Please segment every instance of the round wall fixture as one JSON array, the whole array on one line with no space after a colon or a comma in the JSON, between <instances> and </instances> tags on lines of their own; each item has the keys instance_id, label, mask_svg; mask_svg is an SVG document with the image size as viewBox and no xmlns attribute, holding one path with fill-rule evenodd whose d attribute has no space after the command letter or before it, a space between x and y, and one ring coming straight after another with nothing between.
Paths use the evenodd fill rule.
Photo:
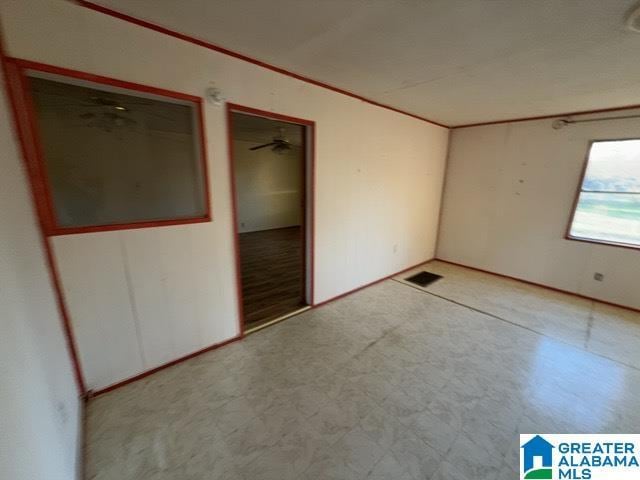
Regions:
<instances>
[{"instance_id":1,"label":"round wall fixture","mask_svg":"<svg viewBox=\"0 0 640 480\"><path fill-rule=\"evenodd\" d=\"M629 14L625 23L627 29L634 32L640 33L640 5L639 5Z\"/></svg>"},{"instance_id":2,"label":"round wall fixture","mask_svg":"<svg viewBox=\"0 0 640 480\"><path fill-rule=\"evenodd\" d=\"M568 125L569 125L570 121L566 119L557 119L552 122L552 128L556 130L562 129L563 128Z\"/></svg>"},{"instance_id":3,"label":"round wall fixture","mask_svg":"<svg viewBox=\"0 0 640 480\"><path fill-rule=\"evenodd\" d=\"M212 104L218 106L222 105L223 101L223 96L222 98L221 92L218 88L214 86L209 86L206 90L205 94L208 101Z\"/></svg>"}]
</instances>

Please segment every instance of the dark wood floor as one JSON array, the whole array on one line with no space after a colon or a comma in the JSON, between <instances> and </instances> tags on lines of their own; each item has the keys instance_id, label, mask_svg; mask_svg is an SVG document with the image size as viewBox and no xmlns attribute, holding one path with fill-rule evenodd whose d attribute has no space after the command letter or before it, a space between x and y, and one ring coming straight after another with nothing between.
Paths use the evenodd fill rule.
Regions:
<instances>
[{"instance_id":1,"label":"dark wood floor","mask_svg":"<svg viewBox=\"0 0 640 480\"><path fill-rule=\"evenodd\" d=\"M303 292L302 232L300 227L286 228L240 234L240 248L243 303L245 326L250 328L296 310L305 305Z\"/></svg>"}]
</instances>

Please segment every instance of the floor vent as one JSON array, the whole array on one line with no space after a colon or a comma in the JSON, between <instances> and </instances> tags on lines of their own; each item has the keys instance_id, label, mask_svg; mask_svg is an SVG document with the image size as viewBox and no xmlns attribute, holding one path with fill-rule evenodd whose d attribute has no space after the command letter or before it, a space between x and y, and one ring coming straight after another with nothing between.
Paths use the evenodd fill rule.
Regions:
<instances>
[{"instance_id":1,"label":"floor vent","mask_svg":"<svg viewBox=\"0 0 640 480\"><path fill-rule=\"evenodd\" d=\"M404 279L407 281L415 284L421 287L425 287L434 282L442 278L442 276L428 272L423 271Z\"/></svg>"}]
</instances>

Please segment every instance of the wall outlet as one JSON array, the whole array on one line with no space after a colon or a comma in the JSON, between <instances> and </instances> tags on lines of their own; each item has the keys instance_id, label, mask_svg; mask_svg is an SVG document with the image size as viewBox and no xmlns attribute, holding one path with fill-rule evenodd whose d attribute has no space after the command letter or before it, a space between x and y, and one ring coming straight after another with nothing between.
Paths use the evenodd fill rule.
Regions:
<instances>
[{"instance_id":1,"label":"wall outlet","mask_svg":"<svg viewBox=\"0 0 640 480\"><path fill-rule=\"evenodd\" d=\"M601 281L600 282L604 280L604 275L601 273L596 272L595 274L594 272L594 280L599 281Z\"/></svg>"},{"instance_id":2,"label":"wall outlet","mask_svg":"<svg viewBox=\"0 0 640 480\"><path fill-rule=\"evenodd\" d=\"M393 249L393 253L397 253L398 249L398 244L394 244Z\"/></svg>"}]
</instances>

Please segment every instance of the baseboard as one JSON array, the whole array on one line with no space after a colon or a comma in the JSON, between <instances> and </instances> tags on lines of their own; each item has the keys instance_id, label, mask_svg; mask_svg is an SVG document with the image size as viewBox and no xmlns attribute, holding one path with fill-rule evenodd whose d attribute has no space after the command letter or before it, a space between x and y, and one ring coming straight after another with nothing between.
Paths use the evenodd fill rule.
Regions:
<instances>
[{"instance_id":1,"label":"baseboard","mask_svg":"<svg viewBox=\"0 0 640 480\"><path fill-rule=\"evenodd\" d=\"M90 390L87 395L89 399L106 393L153 374L157 372L205 353L222 347L237 341L244 337L242 335L238 335L228 340L214 344L171 361L149 370L143 372L134 376L95 391Z\"/></svg>"},{"instance_id":2,"label":"baseboard","mask_svg":"<svg viewBox=\"0 0 640 480\"><path fill-rule=\"evenodd\" d=\"M433 257L406 268L358 287L355 288L346 292L322 301L313 305L314 308L322 306L342 298L363 289L374 285L388 279L427 263L436 259Z\"/></svg>"},{"instance_id":3,"label":"baseboard","mask_svg":"<svg viewBox=\"0 0 640 480\"><path fill-rule=\"evenodd\" d=\"M88 396L84 395L79 398L78 429L76 451L76 479L81 480L85 480L88 478L87 469L87 445L88 441L87 437L88 427Z\"/></svg>"},{"instance_id":4,"label":"baseboard","mask_svg":"<svg viewBox=\"0 0 640 480\"><path fill-rule=\"evenodd\" d=\"M434 260L453 265L496 276L543 288L553 291L566 294L588 300L597 302L631 311L640 313L640 309L625 305L615 303L591 297L574 292L531 281L525 279L512 276L467 265L435 257Z\"/></svg>"},{"instance_id":5,"label":"baseboard","mask_svg":"<svg viewBox=\"0 0 640 480\"><path fill-rule=\"evenodd\" d=\"M164 369L172 366L207 352L213 350L242 339L244 335L238 335L226 341L212 345L203 349L194 352L171 361L121 381L95 391L89 391L86 398L92 398L109 392L146 377ZM344 293L318 303L311 306L311 309L316 308L337 300L373 285L415 268L435 259L431 258L391 274L348 291Z\"/></svg>"}]
</instances>

